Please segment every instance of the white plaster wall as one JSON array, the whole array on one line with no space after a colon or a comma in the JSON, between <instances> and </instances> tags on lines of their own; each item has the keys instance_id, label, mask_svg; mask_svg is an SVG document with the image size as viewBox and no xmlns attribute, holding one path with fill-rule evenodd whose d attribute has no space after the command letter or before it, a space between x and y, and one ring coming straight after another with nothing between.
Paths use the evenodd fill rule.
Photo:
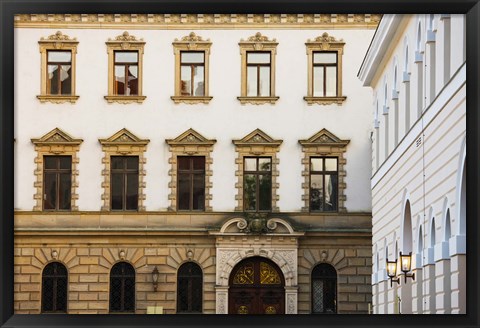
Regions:
<instances>
[{"instance_id":1,"label":"white plaster wall","mask_svg":"<svg viewBox=\"0 0 480 328\"><path fill-rule=\"evenodd\" d=\"M15 131L16 144L15 165L15 208L28 211L33 208L35 153L31 138L38 138L56 127L84 141L80 148L78 204L80 210L100 210L101 204L102 162L103 154L98 139L107 138L124 126L139 137L150 139L146 154L146 209L150 211L164 210L168 207L169 151L164 139L173 138L191 127L206 137L218 140L213 150L212 205L214 211L231 211L235 208L236 180L235 149L231 139L240 139L256 128L260 128L272 137L283 140L279 155L280 211L299 211L302 206L301 146L297 143L325 127L340 138L352 140L347 148L346 205L348 211L370 211L370 194L371 146L369 136L371 129L370 107L372 95L370 89L362 86L356 75L374 32L373 30L326 30L329 34L346 41L343 62L343 93L348 97L342 106L308 106L303 99L307 88L307 59L305 41L320 35L325 31L311 30L260 30L261 33L279 42L276 60L276 93L281 99L274 105L241 105L236 98L240 93L240 55L238 42L255 34L258 30L194 30L197 34L212 41L210 61L210 94L213 98L209 105L175 105L170 98L174 92L174 59L172 41L188 34L190 30L129 30L130 34L146 40L143 76L143 93L147 97L143 104L108 104L103 97L107 94L107 55L105 41L121 34L125 30L103 29L62 29L63 33L78 39L76 90L80 97L76 104L42 104L35 98L40 92L40 58L38 39L55 33L56 29L16 28L15 33Z\"/></svg>"}]
</instances>

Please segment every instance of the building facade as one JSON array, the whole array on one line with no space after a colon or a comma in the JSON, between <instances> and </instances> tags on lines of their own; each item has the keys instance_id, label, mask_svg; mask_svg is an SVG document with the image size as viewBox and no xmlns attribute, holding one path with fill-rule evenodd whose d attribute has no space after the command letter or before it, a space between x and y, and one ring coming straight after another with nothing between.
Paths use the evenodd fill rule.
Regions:
<instances>
[{"instance_id":1,"label":"building facade","mask_svg":"<svg viewBox=\"0 0 480 328\"><path fill-rule=\"evenodd\" d=\"M372 277L374 313L395 313L458 314L466 313L466 227L465 220L466 96L466 70L465 17L461 15L384 15L358 76L366 86L370 86L374 93L373 111L374 123L372 163L373 271ZM411 254L411 269L402 271L400 260L400 255ZM388 278L387 261L391 262L400 280Z\"/></svg>"},{"instance_id":2,"label":"building facade","mask_svg":"<svg viewBox=\"0 0 480 328\"><path fill-rule=\"evenodd\" d=\"M161 313L250 314L367 313L371 297L371 254L370 129L371 92L355 76L380 19L379 15L98 15L18 15L15 19L15 313Z\"/></svg>"}]
</instances>

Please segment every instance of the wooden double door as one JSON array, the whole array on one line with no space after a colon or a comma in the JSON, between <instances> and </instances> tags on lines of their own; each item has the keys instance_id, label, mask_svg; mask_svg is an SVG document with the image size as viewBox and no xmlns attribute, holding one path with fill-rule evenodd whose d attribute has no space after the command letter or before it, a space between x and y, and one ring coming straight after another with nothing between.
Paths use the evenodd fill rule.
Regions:
<instances>
[{"instance_id":1,"label":"wooden double door","mask_svg":"<svg viewBox=\"0 0 480 328\"><path fill-rule=\"evenodd\" d=\"M261 257L254 257L242 261L235 266L230 277L229 298L229 314L285 314L285 299L284 278L282 273L276 264L269 260Z\"/></svg>"}]
</instances>

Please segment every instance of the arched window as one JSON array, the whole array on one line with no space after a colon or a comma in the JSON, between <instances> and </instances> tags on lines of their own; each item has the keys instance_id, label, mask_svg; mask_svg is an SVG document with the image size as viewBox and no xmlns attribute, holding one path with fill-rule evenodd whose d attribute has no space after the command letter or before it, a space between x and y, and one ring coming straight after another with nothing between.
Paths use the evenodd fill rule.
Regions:
<instances>
[{"instance_id":1,"label":"arched window","mask_svg":"<svg viewBox=\"0 0 480 328\"><path fill-rule=\"evenodd\" d=\"M177 276L177 313L194 312L202 313L202 291L203 277L201 268L196 263L190 262L185 263L179 268Z\"/></svg>"},{"instance_id":2,"label":"arched window","mask_svg":"<svg viewBox=\"0 0 480 328\"><path fill-rule=\"evenodd\" d=\"M447 243L452 236L451 229L451 225L450 210L448 209L446 214L445 231L445 241L447 241Z\"/></svg>"},{"instance_id":3,"label":"arched window","mask_svg":"<svg viewBox=\"0 0 480 328\"><path fill-rule=\"evenodd\" d=\"M110 274L110 312L135 312L135 271L132 265L126 262L117 262L112 268Z\"/></svg>"},{"instance_id":4,"label":"arched window","mask_svg":"<svg viewBox=\"0 0 480 328\"><path fill-rule=\"evenodd\" d=\"M312 285L312 314L336 313L337 276L335 268L329 264L321 263L313 268L311 281Z\"/></svg>"},{"instance_id":5,"label":"arched window","mask_svg":"<svg viewBox=\"0 0 480 328\"><path fill-rule=\"evenodd\" d=\"M430 235L430 247L434 247L436 242L435 234L436 230L435 225L435 218L432 218L431 230Z\"/></svg>"},{"instance_id":6,"label":"arched window","mask_svg":"<svg viewBox=\"0 0 480 328\"><path fill-rule=\"evenodd\" d=\"M43 269L42 276L42 313L67 313L67 298L68 282L68 272L64 265L58 262L51 262Z\"/></svg>"}]
</instances>

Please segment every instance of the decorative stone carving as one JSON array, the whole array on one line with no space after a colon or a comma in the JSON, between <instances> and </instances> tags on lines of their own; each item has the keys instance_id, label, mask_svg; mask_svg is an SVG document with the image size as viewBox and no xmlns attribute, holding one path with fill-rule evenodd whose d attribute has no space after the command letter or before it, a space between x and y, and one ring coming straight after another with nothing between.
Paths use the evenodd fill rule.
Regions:
<instances>
[{"instance_id":1,"label":"decorative stone carving","mask_svg":"<svg viewBox=\"0 0 480 328\"><path fill-rule=\"evenodd\" d=\"M57 31L56 33L47 37L46 38L42 37L41 38L42 41L46 40L51 41L76 41L76 38L71 38L67 35L63 34L61 31Z\"/></svg>"},{"instance_id":2,"label":"decorative stone carving","mask_svg":"<svg viewBox=\"0 0 480 328\"><path fill-rule=\"evenodd\" d=\"M130 35L126 30L122 35L116 36L114 39L114 41L130 42L134 42L143 41L143 39L138 40L134 35ZM107 40L112 41L112 39L110 38Z\"/></svg>"}]
</instances>

